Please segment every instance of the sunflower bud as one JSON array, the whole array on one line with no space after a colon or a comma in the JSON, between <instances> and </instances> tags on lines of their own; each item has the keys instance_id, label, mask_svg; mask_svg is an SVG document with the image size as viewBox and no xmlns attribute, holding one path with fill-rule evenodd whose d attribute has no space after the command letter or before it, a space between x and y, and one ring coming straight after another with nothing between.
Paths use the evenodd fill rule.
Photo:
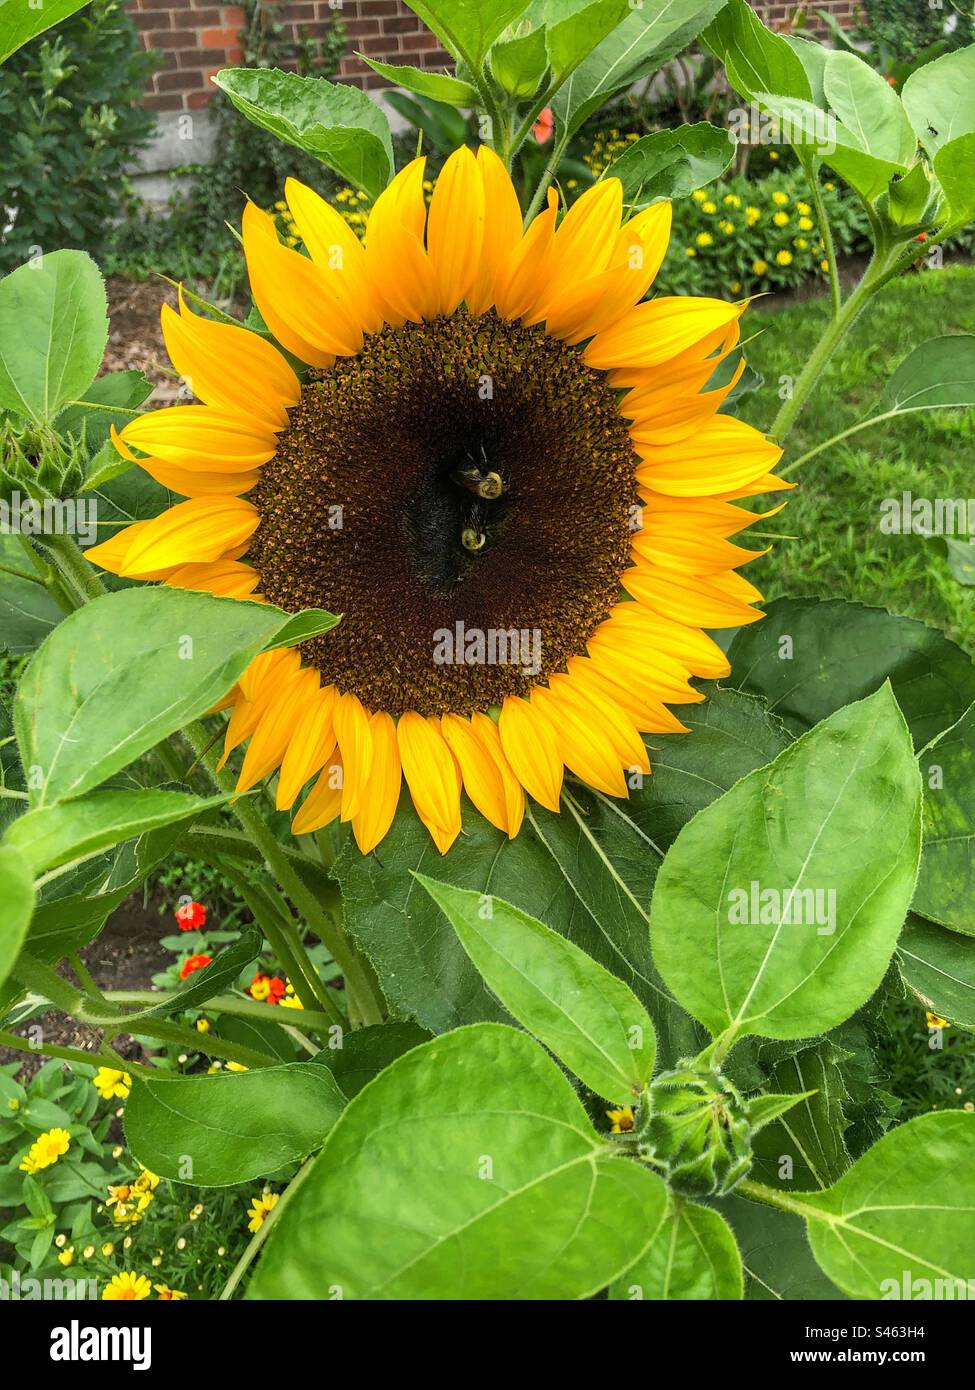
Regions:
<instances>
[{"instance_id":1,"label":"sunflower bud","mask_svg":"<svg viewBox=\"0 0 975 1390\"><path fill-rule=\"evenodd\" d=\"M652 1083L648 1091L647 1120L642 1135L644 1151L659 1166L674 1190L695 1197L727 1194L747 1174L752 1162L751 1129L744 1100L729 1080L719 1072L702 1065L698 1059L683 1060L676 1069L660 1074Z\"/></svg>"}]
</instances>

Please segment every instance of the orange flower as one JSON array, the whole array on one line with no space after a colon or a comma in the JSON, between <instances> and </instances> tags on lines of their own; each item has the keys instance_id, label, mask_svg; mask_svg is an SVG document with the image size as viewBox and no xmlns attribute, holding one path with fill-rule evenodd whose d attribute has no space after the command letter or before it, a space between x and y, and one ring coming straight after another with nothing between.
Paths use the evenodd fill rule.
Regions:
<instances>
[{"instance_id":1,"label":"orange flower","mask_svg":"<svg viewBox=\"0 0 975 1390\"><path fill-rule=\"evenodd\" d=\"M190 974L205 967L210 964L213 958L210 954L194 954L187 958L180 970L180 976L183 980L187 979Z\"/></svg>"},{"instance_id":2,"label":"orange flower","mask_svg":"<svg viewBox=\"0 0 975 1390\"><path fill-rule=\"evenodd\" d=\"M551 107L544 107L532 128L533 136L540 145L551 139L554 129L554 117Z\"/></svg>"},{"instance_id":3,"label":"orange flower","mask_svg":"<svg viewBox=\"0 0 975 1390\"><path fill-rule=\"evenodd\" d=\"M202 928L206 921L207 911L204 905L195 901L191 901L180 906L175 913L179 931L188 931Z\"/></svg>"}]
</instances>

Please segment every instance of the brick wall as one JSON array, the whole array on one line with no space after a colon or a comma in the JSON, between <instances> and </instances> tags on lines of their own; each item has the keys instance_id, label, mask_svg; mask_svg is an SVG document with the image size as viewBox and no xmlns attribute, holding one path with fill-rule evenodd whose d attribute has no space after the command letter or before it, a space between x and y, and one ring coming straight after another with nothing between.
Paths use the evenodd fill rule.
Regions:
<instances>
[{"instance_id":1,"label":"brick wall","mask_svg":"<svg viewBox=\"0 0 975 1390\"><path fill-rule=\"evenodd\" d=\"M203 0L131 0L131 12L140 30L145 47L160 50L163 60L147 91L146 106L165 113L207 106L214 90L208 78L220 68L240 63L242 57L238 37L245 17L241 7L213 4ZM282 17L293 36L322 36L337 16L345 24L350 54L342 61L341 79L368 89L386 84L354 55L354 49L382 61L439 69L451 61L402 0L342 0L333 7L328 0L293 0ZM753 6L771 28L785 26L795 6L775 0L753 0ZM856 7L856 0L818 0L814 8L829 9L846 25Z\"/></svg>"}]
</instances>

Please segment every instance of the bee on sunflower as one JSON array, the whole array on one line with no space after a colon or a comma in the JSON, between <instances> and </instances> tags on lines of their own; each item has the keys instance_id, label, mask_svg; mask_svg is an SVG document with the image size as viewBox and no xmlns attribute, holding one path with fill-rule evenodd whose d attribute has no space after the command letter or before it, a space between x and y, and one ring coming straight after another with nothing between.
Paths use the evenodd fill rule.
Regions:
<instances>
[{"instance_id":1,"label":"bee on sunflower","mask_svg":"<svg viewBox=\"0 0 975 1390\"><path fill-rule=\"evenodd\" d=\"M772 474L782 451L754 428L720 410L742 369L721 389L704 389L719 363L737 346L742 305L709 298L646 297L668 247L671 205L658 203L624 221L620 181L606 177L578 199L560 220L556 193L525 230L514 186L500 159L484 146L450 156L426 205L422 158L403 169L373 204L363 244L335 208L293 178L285 188L288 208L307 255L281 245L272 218L250 203L243 214L243 243L254 300L272 338L167 306L161 311L167 350L201 404L162 409L133 419L115 438L120 450L186 501L86 552L90 560L115 574L295 609L321 606L343 616L330 634L256 657L231 693L224 756L247 743L237 787L243 792L277 771L276 806L291 811L296 835L343 819L366 854L387 835L404 783L438 850L445 854L462 829L461 790L489 821L511 837L522 826L526 795L557 812L565 770L607 797L627 797L629 770L650 771L643 735L685 729L667 706L702 700L691 680L727 674L726 656L706 632L759 618L759 591L736 571L759 554L731 541L757 518L738 501L789 486ZM437 642L452 633L539 634L537 661L438 661Z\"/></svg>"}]
</instances>

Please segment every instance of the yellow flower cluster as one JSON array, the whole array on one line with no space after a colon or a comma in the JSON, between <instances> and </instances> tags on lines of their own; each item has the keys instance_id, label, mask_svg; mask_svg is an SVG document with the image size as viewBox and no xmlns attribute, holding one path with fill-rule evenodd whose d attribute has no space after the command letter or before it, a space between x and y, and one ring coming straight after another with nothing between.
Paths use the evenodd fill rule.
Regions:
<instances>
[{"instance_id":1,"label":"yellow flower cluster","mask_svg":"<svg viewBox=\"0 0 975 1390\"><path fill-rule=\"evenodd\" d=\"M109 1187L106 1205L113 1210L113 1218L117 1224L131 1224L139 1221L152 1201L160 1178L146 1169L142 1169L139 1175L132 1183Z\"/></svg>"},{"instance_id":2,"label":"yellow flower cluster","mask_svg":"<svg viewBox=\"0 0 975 1390\"><path fill-rule=\"evenodd\" d=\"M627 149L628 145L636 141L641 137L635 132L621 133L617 128L596 134L589 154L583 155L583 160L595 177L599 178L614 161Z\"/></svg>"},{"instance_id":3,"label":"yellow flower cluster","mask_svg":"<svg viewBox=\"0 0 975 1390\"><path fill-rule=\"evenodd\" d=\"M54 1128L43 1133L33 1142L28 1153L19 1166L20 1170L32 1175L53 1164L68 1151L70 1144L70 1133L62 1128Z\"/></svg>"}]
</instances>

